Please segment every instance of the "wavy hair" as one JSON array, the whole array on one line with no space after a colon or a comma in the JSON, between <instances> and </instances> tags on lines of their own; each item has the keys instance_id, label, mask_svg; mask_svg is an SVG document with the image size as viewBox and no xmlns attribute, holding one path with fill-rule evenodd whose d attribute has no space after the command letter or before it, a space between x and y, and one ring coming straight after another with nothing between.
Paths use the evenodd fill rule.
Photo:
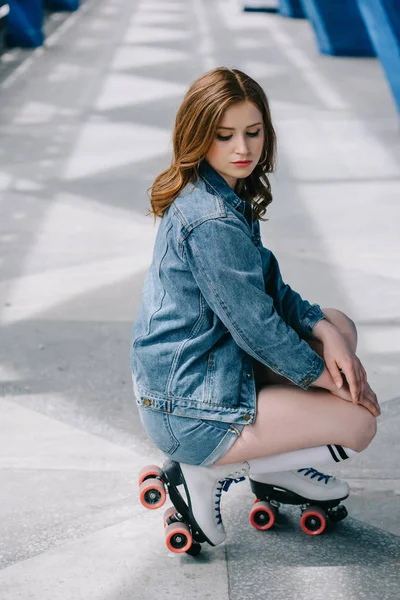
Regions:
<instances>
[{"instance_id":1,"label":"wavy hair","mask_svg":"<svg viewBox=\"0 0 400 600\"><path fill-rule=\"evenodd\" d=\"M218 125L226 109L235 104L250 101L258 108L262 115L264 127L264 144L259 163L248 177L239 180L235 191L239 196L252 204L254 218L261 220L272 200L271 186L267 175L274 171L276 152L276 135L272 124L268 100L261 86L249 76L239 70L219 67L205 73L193 82L186 93L177 114L173 134L173 158L171 166L159 174L151 187L150 203L152 207L148 214L154 214L154 221L158 217L162 218L165 212L186 185L199 179L198 167L205 157L214 139Z\"/></svg>"}]
</instances>

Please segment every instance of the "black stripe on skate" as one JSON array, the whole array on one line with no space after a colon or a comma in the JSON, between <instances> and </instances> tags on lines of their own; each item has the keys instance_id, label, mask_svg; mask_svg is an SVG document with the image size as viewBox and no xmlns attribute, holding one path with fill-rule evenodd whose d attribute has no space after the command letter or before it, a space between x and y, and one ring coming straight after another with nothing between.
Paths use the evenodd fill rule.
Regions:
<instances>
[{"instance_id":1,"label":"black stripe on skate","mask_svg":"<svg viewBox=\"0 0 400 600\"><path fill-rule=\"evenodd\" d=\"M344 450L342 446L338 445L335 445L335 447L337 450L342 460L345 460L349 458L349 457Z\"/></svg>"},{"instance_id":2,"label":"black stripe on skate","mask_svg":"<svg viewBox=\"0 0 400 600\"><path fill-rule=\"evenodd\" d=\"M331 445L327 445L328 448L335 462L340 462L340 460L336 455Z\"/></svg>"}]
</instances>

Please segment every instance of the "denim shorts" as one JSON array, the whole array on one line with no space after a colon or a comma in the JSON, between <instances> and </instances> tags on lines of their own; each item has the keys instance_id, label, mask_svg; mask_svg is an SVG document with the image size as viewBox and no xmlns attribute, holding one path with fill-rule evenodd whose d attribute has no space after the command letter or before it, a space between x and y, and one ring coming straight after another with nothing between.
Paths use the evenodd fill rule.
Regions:
<instances>
[{"instance_id":1,"label":"denim shorts","mask_svg":"<svg viewBox=\"0 0 400 600\"><path fill-rule=\"evenodd\" d=\"M241 424L233 424L217 421L178 416L148 408L140 405L138 409L141 422L147 435L158 449L175 461L200 466L210 466L224 456L238 438L245 425Z\"/></svg>"}]
</instances>

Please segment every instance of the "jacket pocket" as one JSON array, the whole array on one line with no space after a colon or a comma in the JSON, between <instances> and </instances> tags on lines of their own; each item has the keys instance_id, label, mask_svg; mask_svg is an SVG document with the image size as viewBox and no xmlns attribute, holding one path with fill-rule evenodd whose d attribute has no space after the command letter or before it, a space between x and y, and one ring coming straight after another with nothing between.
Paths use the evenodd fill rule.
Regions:
<instances>
[{"instance_id":1,"label":"jacket pocket","mask_svg":"<svg viewBox=\"0 0 400 600\"><path fill-rule=\"evenodd\" d=\"M172 454L179 446L179 442L175 437L171 429L169 422L169 414L142 406L138 406L139 415L143 427L147 435L157 448L167 454Z\"/></svg>"}]
</instances>

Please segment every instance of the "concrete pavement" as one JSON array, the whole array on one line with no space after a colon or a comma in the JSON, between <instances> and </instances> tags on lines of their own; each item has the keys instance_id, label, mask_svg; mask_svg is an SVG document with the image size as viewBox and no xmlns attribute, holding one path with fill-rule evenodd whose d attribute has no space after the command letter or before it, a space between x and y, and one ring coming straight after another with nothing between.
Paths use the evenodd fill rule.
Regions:
<instances>
[{"instance_id":1,"label":"concrete pavement","mask_svg":"<svg viewBox=\"0 0 400 600\"><path fill-rule=\"evenodd\" d=\"M400 240L398 235L400 176L400 139L397 113L378 60L319 57L309 23L267 14L243 14L237 0L87 1L71 22L66 17L43 52L34 53L15 71L5 70L0 78L0 324L0 565L0 600L52 599L141 600L149 597L235 600L264 598L395 599L400 585L400 468L399 464ZM309 538L298 529L298 510L287 508L282 524L271 532L256 532L247 521L253 497L246 482L232 487L223 499L223 513L229 539L221 548L205 548L197 559L169 554L163 543L162 511L146 511L137 500L136 474L144 464L163 460L141 430L132 394L129 367L130 335L156 234L145 191L170 159L173 120L185 89L199 74L218 65L235 66L255 77L268 93L279 140L279 158L268 222L261 224L263 241L277 254L285 279L308 300L343 310L356 322L359 332L359 353L383 407L377 435L370 447L347 465L328 470L348 480L353 492L345 503L351 516L321 538Z\"/></svg>"}]
</instances>

